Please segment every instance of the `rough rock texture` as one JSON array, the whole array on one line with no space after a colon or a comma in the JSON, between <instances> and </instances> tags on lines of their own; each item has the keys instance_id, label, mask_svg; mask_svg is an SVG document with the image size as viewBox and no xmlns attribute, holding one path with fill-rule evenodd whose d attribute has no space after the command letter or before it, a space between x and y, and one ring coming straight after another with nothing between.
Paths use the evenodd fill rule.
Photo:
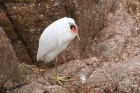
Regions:
<instances>
[{"instance_id":1,"label":"rough rock texture","mask_svg":"<svg viewBox=\"0 0 140 93\"><path fill-rule=\"evenodd\" d=\"M130 58L134 58L132 57L136 56L140 54L140 41L139 43L140 36L136 36L138 37L130 37L127 43L126 42L126 47L123 53L123 57L122 55L123 60Z\"/></svg>"},{"instance_id":2,"label":"rough rock texture","mask_svg":"<svg viewBox=\"0 0 140 93\"><path fill-rule=\"evenodd\" d=\"M66 89L61 86L55 85L46 86L42 84L38 83L32 83L28 85L26 85L20 88L9 92L10 93L71 93L66 90Z\"/></svg>"},{"instance_id":3,"label":"rough rock texture","mask_svg":"<svg viewBox=\"0 0 140 93\"><path fill-rule=\"evenodd\" d=\"M22 39L16 31L17 31L15 28L15 27L12 23L8 17L6 12L4 12L4 9L3 11L1 6L0 11L0 25L1 27L4 31L9 39L10 39L15 52L18 59L19 61L20 59L21 63L25 62L24 63L32 64L31 59L29 55L25 45L24 44L23 40Z\"/></svg>"},{"instance_id":4,"label":"rough rock texture","mask_svg":"<svg viewBox=\"0 0 140 93\"><path fill-rule=\"evenodd\" d=\"M0 0L1 3L9 2L12 3L36 3L42 1L40 0Z\"/></svg>"},{"instance_id":5,"label":"rough rock texture","mask_svg":"<svg viewBox=\"0 0 140 93\"><path fill-rule=\"evenodd\" d=\"M123 51L124 51L125 45L126 40L125 39L123 36L119 35L117 35L113 36L113 37L109 39L104 41L97 44L93 47L92 46L94 53L93 51L93 55L98 57L98 59L100 59L101 61L101 59L106 62L116 62L120 61L121 56Z\"/></svg>"},{"instance_id":6,"label":"rough rock texture","mask_svg":"<svg viewBox=\"0 0 140 93\"><path fill-rule=\"evenodd\" d=\"M127 60L116 63L112 63L108 62L102 64L101 66L93 65L96 69L92 70L90 70L88 66L84 63L85 61L85 60L79 60L71 61L62 65L59 65L59 71L61 75L67 75L71 77L72 80L73 81L64 83L64 85L60 86L53 80L50 79L50 77L55 77L54 68L51 69L43 73L42 76L36 77L36 79L32 79L30 83L26 85L20 87L11 91L8 92L11 93L32 93L30 92L36 93L40 92L40 93L44 92L51 93L93 93L139 93L140 91L139 85L140 75L140 64L139 59L140 61L140 56L138 56ZM95 59L96 58L92 58L90 59L86 59L87 62L88 61L90 61L94 64L95 61L97 62L101 62L99 60L95 60ZM85 82L82 83L82 79L80 78L80 74L84 75L86 79Z\"/></svg>"},{"instance_id":7,"label":"rough rock texture","mask_svg":"<svg viewBox=\"0 0 140 93\"><path fill-rule=\"evenodd\" d=\"M63 86L59 86L55 81L50 79L50 77L55 77L55 72L54 68L50 69L49 70L45 72L43 70L42 76L41 73L39 77L39 75L33 75L35 76L30 75L31 77L28 78L28 83L25 85L17 88L11 91L8 92L11 93L32 93L30 92L36 93L40 92L40 93L44 92L51 93L74 93L72 92L80 90L78 88L83 84L81 79L80 76L80 75L84 75L87 79L89 77L92 72L91 71L88 67L84 62L85 61L76 60L74 61L67 62L69 63L67 64L59 65L59 69L60 75L66 75L70 76L70 77L72 81L70 82L65 82ZM28 72L30 71L25 71ZM29 67L28 69L30 69ZM34 70L36 70L35 68ZM29 73L27 74L29 75Z\"/></svg>"},{"instance_id":8,"label":"rough rock texture","mask_svg":"<svg viewBox=\"0 0 140 93\"><path fill-rule=\"evenodd\" d=\"M93 43L91 47L92 53L92 55L97 57L101 60L111 62L117 62L123 59L124 53L122 52L124 52L128 42L129 42L130 37L136 38L134 37L138 36L136 27L135 23L135 19L130 15L128 14L126 10L122 4L123 3L120 3L115 13L108 13L108 20L106 24L106 28L105 26L104 29L99 32L92 43Z\"/></svg>"},{"instance_id":9,"label":"rough rock texture","mask_svg":"<svg viewBox=\"0 0 140 93\"><path fill-rule=\"evenodd\" d=\"M85 75L83 76L87 77L89 76L91 72L89 68L87 67L85 63L80 61L81 60L74 60L76 61L71 61L66 64L60 65L59 68L60 66L59 71L60 75L64 76L65 75L70 77L71 81L72 82L65 82L63 86L63 87L68 88L68 89L70 92L70 93L77 90L77 86L78 88L82 83L80 78L80 74ZM55 70L54 68L52 69L48 70L50 71L45 72L43 76L44 76L45 80L49 81L51 84L55 84L57 83L53 80L49 78L51 77L55 77Z\"/></svg>"},{"instance_id":10,"label":"rough rock texture","mask_svg":"<svg viewBox=\"0 0 140 93\"><path fill-rule=\"evenodd\" d=\"M43 31L49 24L58 19L62 17L67 16L74 18L81 29L79 32L80 36L82 42L78 42L77 38L72 42L70 43L65 52L63 52L59 58L60 62L64 62L76 59L89 57L88 53L90 53L89 49L91 44L92 38L93 40L95 36L98 31L103 28L104 23L107 18L107 13L113 10L111 10L114 3L113 2L115 1L110 0L96 1L92 1L76 0L78 1L72 0L67 0L69 1L63 0L59 0L55 1L51 0L43 0L42 2L36 3L15 3L5 2L4 6L6 10L8 15L10 16L10 20L14 26L16 31L22 40L20 44L17 45L22 48L21 49L25 47L28 52L24 53L26 58L25 62L26 61L30 60L28 57L28 55L31 59L32 63L37 63L36 60L36 56L38 45L38 41L40 36ZM20 51L16 53L19 56L23 54L23 51L18 50ZM23 58L19 58L19 60L24 62ZM16 46L15 43L17 42L14 42L13 44L14 48ZM24 46L21 46L23 42ZM112 9L115 9L116 5L115 7Z\"/></svg>"},{"instance_id":11,"label":"rough rock texture","mask_svg":"<svg viewBox=\"0 0 140 93\"><path fill-rule=\"evenodd\" d=\"M2 29L1 27L0 30L0 91L1 93L5 91L5 90L9 90L12 89L21 84L23 84L24 80L23 78L24 78L22 74L22 69L21 71L20 66L19 64L16 56L12 46L11 45L9 40L6 36L3 30Z\"/></svg>"},{"instance_id":12,"label":"rough rock texture","mask_svg":"<svg viewBox=\"0 0 140 93\"><path fill-rule=\"evenodd\" d=\"M25 45L31 58L33 63L37 62L36 61L36 59L38 44L39 38L44 29L51 23L57 19L65 16L66 15L66 11L61 11L64 10L65 6L63 3L64 2L59 1L55 2L56 1L43 1L39 3L7 3L5 4L9 15L11 16L11 19L13 23L15 26L15 28L18 32L21 38L22 38ZM20 53L22 53L21 51Z\"/></svg>"},{"instance_id":13,"label":"rough rock texture","mask_svg":"<svg viewBox=\"0 0 140 93\"><path fill-rule=\"evenodd\" d=\"M82 0L78 0L77 3L78 8L77 9L77 13L76 11L75 15L78 20L78 23L81 28L80 33L81 41L83 42L80 42L80 54L81 58L86 58L91 57L90 53L90 48L92 41L95 37L99 30L101 30L104 26L105 21L106 23L107 17L108 12L112 11L112 5L113 6L114 6L113 8L116 9L115 3L117 4L118 2L117 1L115 2L112 0L86 0L88 1Z\"/></svg>"},{"instance_id":14,"label":"rough rock texture","mask_svg":"<svg viewBox=\"0 0 140 93\"><path fill-rule=\"evenodd\" d=\"M95 70L90 76L84 84L79 88L79 92L77 93L139 93L140 91L139 83L140 79L140 56L137 56L137 57L120 62L116 63L104 63L102 67Z\"/></svg>"},{"instance_id":15,"label":"rough rock texture","mask_svg":"<svg viewBox=\"0 0 140 93\"><path fill-rule=\"evenodd\" d=\"M36 83L32 83L27 85L26 85L22 87L19 89L18 88L15 90L9 92L11 93L44 93L44 89L46 89L45 86L41 85L43 84Z\"/></svg>"},{"instance_id":16,"label":"rough rock texture","mask_svg":"<svg viewBox=\"0 0 140 93\"><path fill-rule=\"evenodd\" d=\"M3 29L7 36L4 37L0 37L0 46L3 45L0 49L0 61L1 65L0 72L0 92L19 93L85 93L139 93L140 91L139 85L140 73L140 45L139 41L140 37L140 0L56 0L58 1L52 0L0 0L0 25L2 29ZM60 86L55 81L50 79L50 77L55 77L55 68L48 64L49 68L41 69L33 65L32 66L26 64L38 64L36 65L41 66L43 62L36 62L36 56L38 45L38 41L40 36L43 31L49 24L58 19L65 16L74 18L76 22L80 28L79 32L81 41L76 38L70 43L66 50L59 55L59 62L64 64L59 64L59 71L60 75L68 75L72 80L71 82L67 82ZM11 48L8 40L7 42L7 37L11 40L11 43L15 51L9 52ZM19 70L19 65L17 57L20 63L28 63L25 64L21 64ZM0 32L0 36L4 36ZM24 76L24 79L20 78L20 77ZM86 58L88 59L81 59Z\"/></svg>"}]
</instances>

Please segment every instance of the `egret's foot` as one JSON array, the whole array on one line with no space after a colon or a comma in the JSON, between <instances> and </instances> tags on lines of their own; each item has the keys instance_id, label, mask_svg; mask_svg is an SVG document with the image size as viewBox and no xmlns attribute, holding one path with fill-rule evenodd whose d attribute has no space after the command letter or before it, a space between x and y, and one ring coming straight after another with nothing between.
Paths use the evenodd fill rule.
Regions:
<instances>
[{"instance_id":1,"label":"egret's foot","mask_svg":"<svg viewBox=\"0 0 140 93\"><path fill-rule=\"evenodd\" d=\"M50 77L50 78L55 80L61 85L63 85L64 82L70 82L72 80L67 78L69 78L69 76L61 76L63 77L59 76L54 77L56 78Z\"/></svg>"}]
</instances>

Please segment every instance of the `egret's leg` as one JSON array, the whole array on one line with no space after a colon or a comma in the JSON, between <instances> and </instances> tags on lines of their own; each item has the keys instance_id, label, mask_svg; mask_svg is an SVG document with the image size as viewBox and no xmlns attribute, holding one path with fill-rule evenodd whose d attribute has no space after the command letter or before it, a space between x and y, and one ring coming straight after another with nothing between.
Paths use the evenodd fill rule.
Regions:
<instances>
[{"instance_id":1,"label":"egret's leg","mask_svg":"<svg viewBox=\"0 0 140 93\"><path fill-rule=\"evenodd\" d=\"M58 67L57 56L55 59L55 67L56 77L60 76L58 74Z\"/></svg>"},{"instance_id":2,"label":"egret's leg","mask_svg":"<svg viewBox=\"0 0 140 93\"><path fill-rule=\"evenodd\" d=\"M68 82L72 80L68 80L66 79L70 76L61 76L63 77L59 76L58 70L58 66L57 57L55 59L55 67L56 77L54 78L50 77L53 79L58 81L57 82L61 85L62 85L62 82Z\"/></svg>"}]
</instances>

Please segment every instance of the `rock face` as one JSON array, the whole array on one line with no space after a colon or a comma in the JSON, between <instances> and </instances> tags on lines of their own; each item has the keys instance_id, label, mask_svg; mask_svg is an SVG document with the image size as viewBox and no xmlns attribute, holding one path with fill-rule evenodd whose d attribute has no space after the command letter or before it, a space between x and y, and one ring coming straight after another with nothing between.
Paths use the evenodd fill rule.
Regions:
<instances>
[{"instance_id":1,"label":"rock face","mask_svg":"<svg viewBox=\"0 0 140 93\"><path fill-rule=\"evenodd\" d=\"M3 11L1 6L0 11L0 21L1 19L0 24L1 28L3 29L7 36L11 41L13 47L17 57L18 57L18 59L21 63L25 62L24 63L32 64L31 59L25 45L24 44L23 40L22 39L19 35L19 33L17 33L17 29L16 31L15 27L10 20L7 15L4 11L4 9Z\"/></svg>"},{"instance_id":2,"label":"rock face","mask_svg":"<svg viewBox=\"0 0 140 93\"><path fill-rule=\"evenodd\" d=\"M81 87L79 91L79 93L92 93L90 92L97 93L126 93L124 92L133 93L138 93L140 92L139 88L139 84L140 76L139 78L140 72L140 67L139 69L140 64L139 62L140 56L139 56L132 59L128 59L128 60L116 63L104 63L102 67L97 69L94 71L83 85L81 85Z\"/></svg>"},{"instance_id":3,"label":"rock face","mask_svg":"<svg viewBox=\"0 0 140 93\"><path fill-rule=\"evenodd\" d=\"M47 26L53 22L54 21L58 19L67 15L67 13L65 10L64 12L65 6L66 5L62 3L65 3L58 0L57 2L53 1L43 1L39 3L6 3L5 6L7 9L7 11L10 16L14 26L15 26L15 28L19 34L19 35L22 39L22 41L21 43L25 44L27 50L29 55L32 60L32 63L36 63L36 58L38 46L39 38L41 34ZM19 52L19 55L23 53L21 52L23 51Z\"/></svg>"},{"instance_id":4,"label":"rock face","mask_svg":"<svg viewBox=\"0 0 140 93\"><path fill-rule=\"evenodd\" d=\"M49 24L58 19L66 16L74 18L76 22L81 29L79 32L80 33L80 37L82 42L79 42L77 38L72 42L70 43L65 52L61 54L59 58L61 62L64 62L76 59L83 58L87 58L89 57L88 53L90 53L89 49L92 41L94 38L97 32L102 28L107 16L104 16L110 11L113 4L113 1L109 0L101 1L89 1L85 2L84 0L82 2L81 0L73 1L57 0L57 2L52 0L51 1L47 1L43 1L38 3L13 3L13 0L11 4L10 1L5 2L4 6L7 13L10 17L10 20L16 31L16 35L17 33L19 37L15 42L14 40L12 44L20 61L25 62L29 64L33 63L37 63L38 64L36 61L36 57L38 45L38 41L40 36L43 31ZM24 58L19 57L24 55ZM14 31L10 31L14 33L15 33Z\"/></svg>"},{"instance_id":5,"label":"rock face","mask_svg":"<svg viewBox=\"0 0 140 93\"><path fill-rule=\"evenodd\" d=\"M22 70L20 68L20 64L19 64L16 56L12 46L10 43L9 39L6 36L3 30L2 29L1 27L0 29L0 92L2 93L6 90L10 90L23 83L24 81L22 73Z\"/></svg>"},{"instance_id":6,"label":"rock face","mask_svg":"<svg viewBox=\"0 0 140 93\"><path fill-rule=\"evenodd\" d=\"M0 72L0 92L17 93L83 93L139 93L140 91L139 85L140 73L140 66L139 62L140 58L140 45L139 41L140 37L140 20L140 1L138 0L56 0L58 1L52 0L0 0L0 27L3 29L0 29L0 61L1 65ZM79 32L81 41L76 38L70 43L66 50L59 55L59 63L64 63L59 65L59 71L60 75L68 75L72 80L71 82L67 82L60 86L55 81L50 79L50 77L55 77L55 71L54 67L48 66L49 68L42 69L38 69L42 64L44 62L37 62L36 59L39 37L45 28L54 21L65 16L74 18L76 22L80 28ZM27 63L25 65L18 63ZM12 43L9 42L8 37ZM33 66L27 65L27 64L31 64Z\"/></svg>"},{"instance_id":7,"label":"rock face","mask_svg":"<svg viewBox=\"0 0 140 93\"><path fill-rule=\"evenodd\" d=\"M96 38L97 42L96 41L94 42L93 40L93 43L91 47L93 51L93 55L104 61L113 62L117 62L121 60L123 60L124 52L128 42L129 42L130 37L133 37L138 36L136 28L135 21L132 16L127 13L126 10L122 4L123 3L120 3L115 13L109 13L108 16L108 20L107 27L106 27L101 31L97 34Z\"/></svg>"},{"instance_id":8,"label":"rock face","mask_svg":"<svg viewBox=\"0 0 140 93\"><path fill-rule=\"evenodd\" d=\"M140 72L140 64L139 59L140 61L140 56L138 56L131 59L126 60L121 62L115 63L106 62L99 66L97 67L96 65L96 69L92 70L84 63L85 61L86 60L79 60L71 61L62 65L59 66L59 73L62 75L66 75L70 76L72 81L64 83L62 86L57 85L57 83L49 78L55 76L54 70L55 72L54 68L47 70L49 71L44 72L42 76L36 77L34 77L38 79L33 79L31 82L26 85L19 87L9 92L10 93L32 93L30 92L36 93L40 93L44 92L51 93L57 93L55 92L62 93L107 93L127 93L125 92L132 93L138 93L140 92L139 88ZM91 61L91 63L94 63L95 61L99 63L100 62L99 60L91 59L87 59L86 61ZM82 74L85 78L85 80L83 83L81 76ZM95 67L94 65L93 68Z\"/></svg>"}]
</instances>

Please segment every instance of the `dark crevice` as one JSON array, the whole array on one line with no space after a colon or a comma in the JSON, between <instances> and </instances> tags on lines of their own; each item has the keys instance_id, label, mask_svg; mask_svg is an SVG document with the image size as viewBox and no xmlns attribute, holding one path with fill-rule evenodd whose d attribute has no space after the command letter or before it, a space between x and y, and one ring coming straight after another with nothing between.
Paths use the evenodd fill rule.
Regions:
<instances>
[{"instance_id":1,"label":"dark crevice","mask_svg":"<svg viewBox=\"0 0 140 93\"><path fill-rule=\"evenodd\" d=\"M20 87L30 84L28 83L23 83L25 84L20 84L9 90L7 91L11 91L15 89L22 88ZM1 92L0 91L0 93L1 93Z\"/></svg>"},{"instance_id":2,"label":"dark crevice","mask_svg":"<svg viewBox=\"0 0 140 93\"><path fill-rule=\"evenodd\" d=\"M3 87L0 87L0 93L6 93L7 90Z\"/></svg>"},{"instance_id":3,"label":"dark crevice","mask_svg":"<svg viewBox=\"0 0 140 93\"><path fill-rule=\"evenodd\" d=\"M0 5L2 9L3 10L4 10L6 16L7 14L7 17L13 26L15 33L18 35L19 39L20 41L21 39L21 41L24 45L26 48L29 55L31 59L32 63L34 63L34 62L29 49L28 49L27 45L22 37L19 33L16 27L12 21L12 19L7 11L7 8L4 3L1 3Z\"/></svg>"},{"instance_id":4,"label":"dark crevice","mask_svg":"<svg viewBox=\"0 0 140 93\"><path fill-rule=\"evenodd\" d=\"M69 14L68 9L66 4L68 4L65 2L69 2L67 0L63 0L65 1L64 5L65 4L65 9L68 16Z\"/></svg>"},{"instance_id":5,"label":"dark crevice","mask_svg":"<svg viewBox=\"0 0 140 93\"><path fill-rule=\"evenodd\" d=\"M51 93L49 91L45 90L44 93Z\"/></svg>"}]
</instances>

